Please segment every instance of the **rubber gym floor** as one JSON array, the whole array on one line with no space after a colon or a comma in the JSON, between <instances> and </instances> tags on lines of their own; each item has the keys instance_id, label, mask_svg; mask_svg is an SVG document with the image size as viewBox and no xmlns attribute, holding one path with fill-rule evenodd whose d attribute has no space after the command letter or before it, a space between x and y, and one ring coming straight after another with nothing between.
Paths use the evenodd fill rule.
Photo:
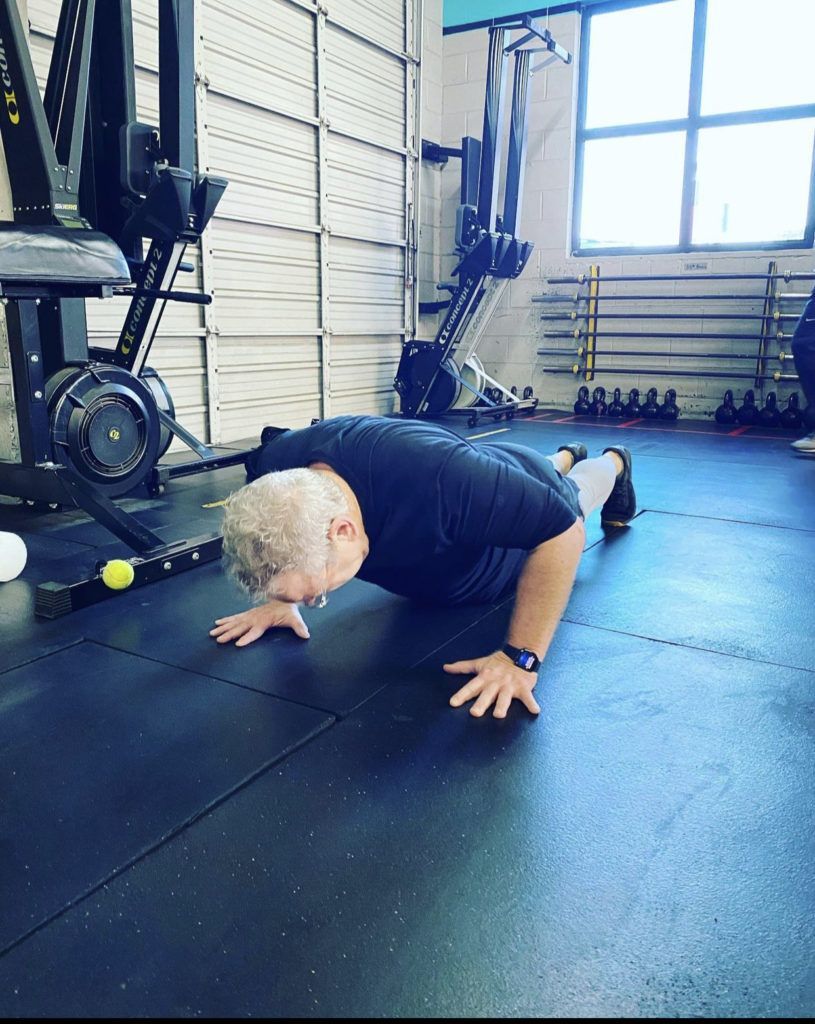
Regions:
<instances>
[{"instance_id":1,"label":"rubber gym floor","mask_svg":"<svg viewBox=\"0 0 815 1024\"><path fill-rule=\"evenodd\" d=\"M699 422L618 424L545 411L534 418L454 428L486 445L504 437L548 453L569 440L584 440L596 454L609 442L631 447L641 512L629 528L605 534L593 521L573 594L535 690L543 712L535 720L516 703L504 722L447 706L457 683L443 674L442 663L488 652L502 641L511 605L444 610L421 608L356 580L333 595L327 609L306 611L312 639L276 633L244 649L217 646L207 635L214 619L246 605L217 562L51 622L32 617L34 585L123 552L79 513L37 515L0 506L0 528L23 534L31 558L23 577L0 587L0 770L3 779L0 890L0 1014L5 1016L400 1017L810 1017L815 1011L815 612L815 460L793 455L787 434ZM243 482L236 468L172 482L162 500L125 500L148 526L175 538L219 529L220 500Z\"/></svg>"}]
</instances>

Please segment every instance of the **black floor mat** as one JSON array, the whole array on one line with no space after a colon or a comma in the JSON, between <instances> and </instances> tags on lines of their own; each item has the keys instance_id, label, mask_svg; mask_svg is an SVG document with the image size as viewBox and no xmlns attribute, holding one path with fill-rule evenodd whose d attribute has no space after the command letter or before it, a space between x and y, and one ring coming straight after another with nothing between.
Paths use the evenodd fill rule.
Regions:
<instances>
[{"instance_id":1,"label":"black floor mat","mask_svg":"<svg viewBox=\"0 0 815 1024\"><path fill-rule=\"evenodd\" d=\"M812 674L791 670L767 678L766 666L582 626L562 627L538 685L542 714L535 720L516 705L506 720L480 719L446 705L451 689L433 659L376 697L0 960L0 1010L7 1015L189 1016L222 1017L805 1016L815 995L810 905L814 802L811 747ZM463 658L503 629L503 611L440 652L440 660Z\"/></svg>"},{"instance_id":2,"label":"black floor mat","mask_svg":"<svg viewBox=\"0 0 815 1024\"><path fill-rule=\"evenodd\" d=\"M330 716L244 689L85 641L0 676L0 775L5 780L2 804L2 871L0 875L0 948L5 947L140 856L264 768L278 760L333 722Z\"/></svg>"}]
</instances>

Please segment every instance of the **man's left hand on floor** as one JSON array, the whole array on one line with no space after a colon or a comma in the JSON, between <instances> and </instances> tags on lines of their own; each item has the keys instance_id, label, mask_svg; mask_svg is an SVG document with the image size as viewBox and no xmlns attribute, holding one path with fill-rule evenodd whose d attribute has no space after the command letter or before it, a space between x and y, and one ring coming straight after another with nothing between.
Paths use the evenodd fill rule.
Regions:
<instances>
[{"instance_id":1,"label":"man's left hand on floor","mask_svg":"<svg viewBox=\"0 0 815 1024\"><path fill-rule=\"evenodd\" d=\"M461 661L444 665L444 671L453 674L475 674L473 678L450 698L450 706L457 707L470 700L477 698L470 709L470 714L480 718L495 703L493 717L504 718L513 699L521 701L530 713L537 714L541 711L531 692L537 682L537 676L518 667L502 652L495 652L488 656L477 659Z\"/></svg>"}]
</instances>

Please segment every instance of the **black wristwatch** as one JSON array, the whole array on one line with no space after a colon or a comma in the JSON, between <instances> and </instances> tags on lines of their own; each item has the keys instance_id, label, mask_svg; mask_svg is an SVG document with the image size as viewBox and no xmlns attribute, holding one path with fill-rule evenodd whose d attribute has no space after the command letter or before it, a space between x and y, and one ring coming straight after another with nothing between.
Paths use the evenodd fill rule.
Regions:
<instances>
[{"instance_id":1,"label":"black wristwatch","mask_svg":"<svg viewBox=\"0 0 815 1024\"><path fill-rule=\"evenodd\" d=\"M531 650L518 648L506 643L503 648L503 652L512 660L515 665L528 672L535 673L540 669L541 662L537 655Z\"/></svg>"}]
</instances>

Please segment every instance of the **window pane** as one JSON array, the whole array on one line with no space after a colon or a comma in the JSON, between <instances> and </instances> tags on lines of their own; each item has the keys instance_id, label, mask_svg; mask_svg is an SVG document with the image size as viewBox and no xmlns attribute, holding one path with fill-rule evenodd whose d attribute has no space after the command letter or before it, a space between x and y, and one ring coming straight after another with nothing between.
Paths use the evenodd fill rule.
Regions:
<instances>
[{"instance_id":1,"label":"window pane","mask_svg":"<svg viewBox=\"0 0 815 1024\"><path fill-rule=\"evenodd\" d=\"M671 0L651 6L596 14L591 17L586 118L585 127L591 128L687 117L688 105L693 6L692 0Z\"/></svg>"},{"instance_id":2,"label":"window pane","mask_svg":"<svg viewBox=\"0 0 815 1024\"><path fill-rule=\"evenodd\" d=\"M684 160L685 132L673 132L587 141L584 148L584 167L579 248L587 248L678 245Z\"/></svg>"},{"instance_id":3,"label":"window pane","mask_svg":"<svg viewBox=\"0 0 815 1024\"><path fill-rule=\"evenodd\" d=\"M765 0L708 0L708 11L701 113L709 114L803 104L815 102L815 76L812 64L812 48L815 37L815 2L811 0L775 0L770 4Z\"/></svg>"},{"instance_id":4,"label":"window pane","mask_svg":"<svg viewBox=\"0 0 815 1024\"><path fill-rule=\"evenodd\" d=\"M815 118L790 121L704 129L699 133L693 235L694 244L761 242L800 240L804 237L813 163L813 140L815 136Z\"/></svg>"}]
</instances>

